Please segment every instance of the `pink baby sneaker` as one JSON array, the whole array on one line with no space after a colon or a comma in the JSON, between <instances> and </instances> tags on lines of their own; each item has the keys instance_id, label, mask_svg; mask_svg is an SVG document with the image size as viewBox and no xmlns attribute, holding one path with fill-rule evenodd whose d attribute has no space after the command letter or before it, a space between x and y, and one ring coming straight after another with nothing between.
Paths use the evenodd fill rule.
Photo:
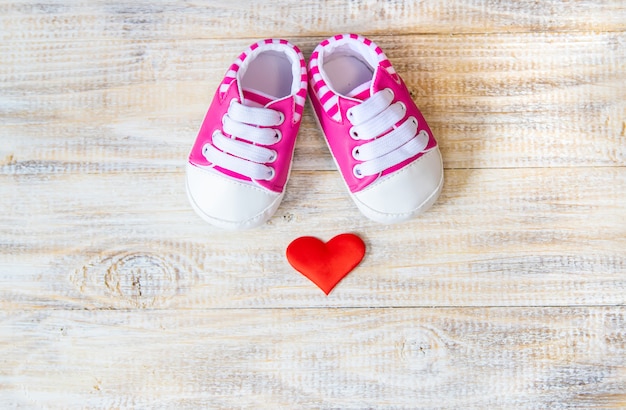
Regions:
<instances>
[{"instance_id":1,"label":"pink baby sneaker","mask_svg":"<svg viewBox=\"0 0 626 410\"><path fill-rule=\"evenodd\" d=\"M299 49L285 40L267 39L251 45L231 66L216 92L191 151L187 165L186 180L188 197L194 210L209 223L225 229L248 229L263 224L275 213L284 195L284 188L289 177L296 137L300 125L306 94L307 77L304 59Z\"/></svg>"},{"instance_id":2,"label":"pink baby sneaker","mask_svg":"<svg viewBox=\"0 0 626 410\"><path fill-rule=\"evenodd\" d=\"M404 83L380 48L370 40L355 34L333 36L319 44L313 52L309 65L309 93L316 116L332 154L355 203L363 214L374 221L389 223L404 221L427 210L438 198L443 184L443 169L441 156L435 139L425 120L413 101Z\"/></svg>"}]
</instances>

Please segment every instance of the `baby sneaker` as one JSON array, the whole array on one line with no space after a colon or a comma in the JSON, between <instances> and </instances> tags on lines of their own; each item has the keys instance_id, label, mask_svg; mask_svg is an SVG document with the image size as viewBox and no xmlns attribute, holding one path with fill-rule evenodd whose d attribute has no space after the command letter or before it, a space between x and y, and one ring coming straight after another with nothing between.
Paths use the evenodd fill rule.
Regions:
<instances>
[{"instance_id":1,"label":"baby sneaker","mask_svg":"<svg viewBox=\"0 0 626 410\"><path fill-rule=\"evenodd\" d=\"M332 154L354 201L361 212L372 220L384 223L392 223L406 220L425 211L435 202L441 191L443 183L443 166L437 143L422 115L411 98L406 86L381 49L371 40L355 34L333 36L319 44L312 54L309 66L309 93L314 111Z\"/></svg>"},{"instance_id":2,"label":"baby sneaker","mask_svg":"<svg viewBox=\"0 0 626 410\"><path fill-rule=\"evenodd\" d=\"M263 224L275 213L284 195L284 191L290 172L296 137L300 124L306 95L307 78L304 57L298 48L285 40L267 39L251 45L230 67L215 94L190 153L186 171L186 181L188 197L194 210L209 223L225 229L247 229Z\"/></svg>"}]
</instances>

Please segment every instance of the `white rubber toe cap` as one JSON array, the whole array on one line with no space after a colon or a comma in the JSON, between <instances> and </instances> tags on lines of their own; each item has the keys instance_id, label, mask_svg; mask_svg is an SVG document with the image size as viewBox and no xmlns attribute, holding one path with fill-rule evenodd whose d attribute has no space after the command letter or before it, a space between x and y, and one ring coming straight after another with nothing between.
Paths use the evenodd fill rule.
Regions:
<instances>
[{"instance_id":1,"label":"white rubber toe cap","mask_svg":"<svg viewBox=\"0 0 626 410\"><path fill-rule=\"evenodd\" d=\"M220 228L233 230L254 228L266 222L276 211L282 200L283 194L269 191L263 188L237 181L208 170L187 163L186 179L187 183L187 193L192 206L199 216L211 224Z\"/></svg>"},{"instance_id":2,"label":"white rubber toe cap","mask_svg":"<svg viewBox=\"0 0 626 410\"><path fill-rule=\"evenodd\" d=\"M440 151L437 147L409 165L375 182L365 189L352 195L355 202L362 213L372 220L383 223L394 223L407 220L427 210L437 200L443 185L443 166Z\"/></svg>"}]
</instances>

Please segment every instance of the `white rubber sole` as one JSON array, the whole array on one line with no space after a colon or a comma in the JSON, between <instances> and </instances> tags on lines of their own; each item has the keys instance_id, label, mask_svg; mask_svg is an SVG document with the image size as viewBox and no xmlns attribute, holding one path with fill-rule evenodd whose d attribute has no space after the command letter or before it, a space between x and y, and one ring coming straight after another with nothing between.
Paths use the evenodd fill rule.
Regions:
<instances>
[{"instance_id":1,"label":"white rubber sole","mask_svg":"<svg viewBox=\"0 0 626 410\"><path fill-rule=\"evenodd\" d=\"M216 227L226 230L232 230L230 231L251 229L261 225L268 221L276 212L280 205L284 196L284 192L279 195L272 203L271 205L258 214L253 217L243 221L228 221L213 217L202 210L195 201L190 192L188 182L186 176L186 193L189 201L193 209L203 220Z\"/></svg>"},{"instance_id":2,"label":"white rubber sole","mask_svg":"<svg viewBox=\"0 0 626 410\"><path fill-rule=\"evenodd\" d=\"M365 216L374 221L385 224L392 224L407 221L425 212L432 207L439 197L442 191L444 179L442 170L442 175L439 183L435 191L418 207L409 212L403 213L391 214L378 212L370 208L357 199L351 192L350 194L358 208Z\"/></svg>"}]
</instances>

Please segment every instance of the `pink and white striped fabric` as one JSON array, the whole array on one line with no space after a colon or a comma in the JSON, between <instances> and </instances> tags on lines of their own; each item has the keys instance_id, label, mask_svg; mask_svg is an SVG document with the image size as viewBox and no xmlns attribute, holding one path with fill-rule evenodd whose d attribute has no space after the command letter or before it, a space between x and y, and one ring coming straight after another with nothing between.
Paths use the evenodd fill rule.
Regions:
<instances>
[{"instance_id":1,"label":"pink and white striped fabric","mask_svg":"<svg viewBox=\"0 0 626 410\"><path fill-rule=\"evenodd\" d=\"M269 44L280 44L288 46L295 50L300 58L300 80L301 82L300 89L295 96L295 105L294 122L299 121L303 113L306 96L307 75L306 62L299 48L288 41L283 39L265 39L253 44L246 51L242 52L232 65L229 68L222 82L219 87L219 91L222 95L227 91L230 84L235 79L242 64L248 55L261 46Z\"/></svg>"},{"instance_id":2,"label":"pink and white striped fabric","mask_svg":"<svg viewBox=\"0 0 626 410\"><path fill-rule=\"evenodd\" d=\"M339 34L321 42L315 49L310 58L309 67L310 76L309 81L312 89L316 94L322 105L324 110L336 121L341 121L341 114L338 104L338 97L328 86L320 73L320 69L318 65L319 56L323 49L334 43L347 39L357 40L373 50L377 56L379 65L384 68L398 81L399 78L395 70L381 48L369 39L357 34Z\"/></svg>"}]
</instances>

